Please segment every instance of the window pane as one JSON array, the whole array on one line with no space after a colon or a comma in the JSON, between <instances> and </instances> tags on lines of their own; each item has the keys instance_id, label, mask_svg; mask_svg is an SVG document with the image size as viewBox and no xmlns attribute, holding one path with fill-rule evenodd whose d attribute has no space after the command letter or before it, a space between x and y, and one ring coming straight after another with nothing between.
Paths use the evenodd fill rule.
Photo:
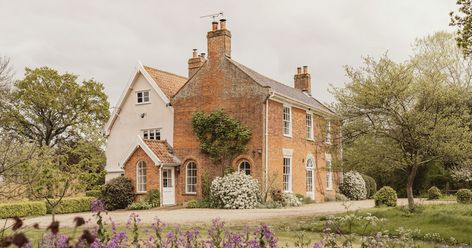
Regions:
<instances>
[{"instance_id":1,"label":"window pane","mask_svg":"<svg viewBox=\"0 0 472 248\"><path fill-rule=\"evenodd\" d=\"M291 158L284 158L283 161L283 190L286 191L291 191Z\"/></svg>"},{"instance_id":2,"label":"window pane","mask_svg":"<svg viewBox=\"0 0 472 248\"><path fill-rule=\"evenodd\" d=\"M137 101L138 103L142 103L143 101L143 96L142 92L137 92Z\"/></svg>"},{"instance_id":3,"label":"window pane","mask_svg":"<svg viewBox=\"0 0 472 248\"><path fill-rule=\"evenodd\" d=\"M188 162L186 168L186 192L189 193L196 193L197 175L197 168L195 162Z\"/></svg>"},{"instance_id":4,"label":"window pane","mask_svg":"<svg viewBox=\"0 0 472 248\"><path fill-rule=\"evenodd\" d=\"M247 175L250 175L250 163L247 161L242 161L239 166L239 171L243 172Z\"/></svg>"},{"instance_id":5,"label":"window pane","mask_svg":"<svg viewBox=\"0 0 472 248\"><path fill-rule=\"evenodd\" d=\"M144 93L143 91L143 102L149 102L149 91L145 91Z\"/></svg>"}]
</instances>

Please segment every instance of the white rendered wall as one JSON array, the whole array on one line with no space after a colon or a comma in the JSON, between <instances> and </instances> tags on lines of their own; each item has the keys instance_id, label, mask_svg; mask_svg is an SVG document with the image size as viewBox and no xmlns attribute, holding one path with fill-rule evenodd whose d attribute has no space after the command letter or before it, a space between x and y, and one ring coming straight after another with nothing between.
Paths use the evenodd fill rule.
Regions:
<instances>
[{"instance_id":1,"label":"white rendered wall","mask_svg":"<svg viewBox=\"0 0 472 248\"><path fill-rule=\"evenodd\" d=\"M107 137L106 152L106 157L107 161L106 166L107 173L106 178L107 181L115 177L120 176L123 171L120 167L120 162L133 147L136 142L137 135L141 135L141 129L161 128L161 140L166 140L171 145L173 145L173 114L172 107L167 107L163 100L159 96L152 88L149 82L140 74L134 83L133 88L126 96L119 115L111 128L109 136ZM144 90L150 90L150 103L146 104L136 104L136 91L141 91ZM144 118L140 117L144 113Z\"/></svg>"}]
</instances>

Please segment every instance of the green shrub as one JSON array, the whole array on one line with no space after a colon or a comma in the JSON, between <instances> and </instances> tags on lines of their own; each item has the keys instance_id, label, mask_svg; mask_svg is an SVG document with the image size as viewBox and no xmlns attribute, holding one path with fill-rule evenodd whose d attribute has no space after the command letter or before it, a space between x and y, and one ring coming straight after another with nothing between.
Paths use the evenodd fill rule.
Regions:
<instances>
[{"instance_id":1,"label":"green shrub","mask_svg":"<svg viewBox=\"0 0 472 248\"><path fill-rule=\"evenodd\" d=\"M271 190L271 197L272 201L279 203L280 203L284 201L283 192L282 190L278 189L275 189Z\"/></svg>"},{"instance_id":2,"label":"green shrub","mask_svg":"<svg viewBox=\"0 0 472 248\"><path fill-rule=\"evenodd\" d=\"M344 194L340 193L336 193L335 198L336 201L347 201L349 200Z\"/></svg>"},{"instance_id":3,"label":"green shrub","mask_svg":"<svg viewBox=\"0 0 472 248\"><path fill-rule=\"evenodd\" d=\"M94 197L72 197L70 198L63 198L59 204L55 209L55 214L76 213L81 212L85 212L90 211L91 203L92 199L94 199ZM47 214L51 214L52 212L51 206L45 201L45 202L47 209ZM51 199L50 201L54 202L55 200Z\"/></svg>"},{"instance_id":4,"label":"green shrub","mask_svg":"<svg viewBox=\"0 0 472 248\"><path fill-rule=\"evenodd\" d=\"M89 197L91 197L100 198L101 196L101 191L99 190L89 190L85 192L85 195Z\"/></svg>"},{"instance_id":5,"label":"green shrub","mask_svg":"<svg viewBox=\"0 0 472 248\"><path fill-rule=\"evenodd\" d=\"M311 199L311 197L303 197L303 204L310 204L315 202L313 201L315 200Z\"/></svg>"},{"instance_id":6,"label":"green shrub","mask_svg":"<svg viewBox=\"0 0 472 248\"><path fill-rule=\"evenodd\" d=\"M440 189L434 186L432 186L428 191L428 195L427 199L430 200L432 200L439 199L441 196L442 195L440 190L438 190Z\"/></svg>"},{"instance_id":7,"label":"green shrub","mask_svg":"<svg viewBox=\"0 0 472 248\"><path fill-rule=\"evenodd\" d=\"M160 191L156 189L153 189L148 191L146 197L145 196L145 201L153 207L159 207L160 205Z\"/></svg>"},{"instance_id":8,"label":"green shrub","mask_svg":"<svg viewBox=\"0 0 472 248\"><path fill-rule=\"evenodd\" d=\"M190 208L197 208L197 204L198 204L197 200L193 200L195 199L191 200L187 202L187 206L185 207Z\"/></svg>"},{"instance_id":9,"label":"green shrub","mask_svg":"<svg viewBox=\"0 0 472 248\"><path fill-rule=\"evenodd\" d=\"M363 174L361 174L362 178L364 179L367 193L366 196L368 199L372 199L373 195L376 193L377 189L377 185L375 179L367 175Z\"/></svg>"},{"instance_id":10,"label":"green shrub","mask_svg":"<svg viewBox=\"0 0 472 248\"><path fill-rule=\"evenodd\" d=\"M201 182L202 180L201 187L203 201L208 202L209 202L210 198L211 182L210 176L207 174L205 174L201 176Z\"/></svg>"},{"instance_id":11,"label":"green shrub","mask_svg":"<svg viewBox=\"0 0 472 248\"><path fill-rule=\"evenodd\" d=\"M397 196L396 191L392 188L388 186L384 186L374 194L375 205L378 206L388 206L392 207L397 205Z\"/></svg>"},{"instance_id":12,"label":"green shrub","mask_svg":"<svg viewBox=\"0 0 472 248\"><path fill-rule=\"evenodd\" d=\"M457 202L460 203L467 204L472 203L472 191L468 189L461 189L457 191L456 196Z\"/></svg>"},{"instance_id":13,"label":"green shrub","mask_svg":"<svg viewBox=\"0 0 472 248\"><path fill-rule=\"evenodd\" d=\"M135 196L133 189L133 184L131 179L121 176L116 178L115 178L106 183L103 189L101 199L105 205L106 210L126 209L134 200Z\"/></svg>"},{"instance_id":14,"label":"green shrub","mask_svg":"<svg viewBox=\"0 0 472 248\"><path fill-rule=\"evenodd\" d=\"M0 204L0 219L16 217L35 216L39 216L46 215L47 210L46 205L43 201L27 201L23 202L4 203Z\"/></svg>"},{"instance_id":15,"label":"green shrub","mask_svg":"<svg viewBox=\"0 0 472 248\"><path fill-rule=\"evenodd\" d=\"M127 208L130 210L144 210L151 209L153 207L152 204L149 203L145 201L141 201L143 202L135 202L130 204Z\"/></svg>"}]
</instances>

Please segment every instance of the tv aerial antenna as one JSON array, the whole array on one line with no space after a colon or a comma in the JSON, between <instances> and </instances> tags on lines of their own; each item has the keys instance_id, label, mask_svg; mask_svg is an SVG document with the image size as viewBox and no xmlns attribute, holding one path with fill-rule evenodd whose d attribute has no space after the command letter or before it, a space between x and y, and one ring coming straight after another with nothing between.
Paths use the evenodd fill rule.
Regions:
<instances>
[{"instance_id":1,"label":"tv aerial antenna","mask_svg":"<svg viewBox=\"0 0 472 248\"><path fill-rule=\"evenodd\" d=\"M201 16L199 17L202 18L212 18L214 22L215 20L216 22L216 18L220 16L223 17L224 15L222 11L220 11L220 12L212 14Z\"/></svg>"}]
</instances>

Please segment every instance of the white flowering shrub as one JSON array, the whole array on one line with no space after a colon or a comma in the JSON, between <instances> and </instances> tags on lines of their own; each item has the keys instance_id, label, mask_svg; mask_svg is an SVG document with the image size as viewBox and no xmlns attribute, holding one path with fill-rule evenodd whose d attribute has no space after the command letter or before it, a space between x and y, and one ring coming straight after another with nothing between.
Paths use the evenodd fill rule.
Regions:
<instances>
[{"instance_id":1,"label":"white flowering shrub","mask_svg":"<svg viewBox=\"0 0 472 248\"><path fill-rule=\"evenodd\" d=\"M302 204L302 203L299 198L295 195L291 193L283 193L283 197L284 205L287 206L291 207L294 206L301 206Z\"/></svg>"},{"instance_id":2,"label":"white flowering shrub","mask_svg":"<svg viewBox=\"0 0 472 248\"><path fill-rule=\"evenodd\" d=\"M344 174L343 182L340 186L339 188L342 194L343 194L351 200L359 200L366 199L367 194L366 185L364 180L361 174L355 171L350 171Z\"/></svg>"},{"instance_id":3,"label":"white flowering shrub","mask_svg":"<svg viewBox=\"0 0 472 248\"><path fill-rule=\"evenodd\" d=\"M218 177L213 180L210 189L210 205L215 208L236 209L247 209L254 208L259 205L261 197L260 196L260 191L258 181L250 176L240 172L235 172L222 177Z\"/></svg>"}]
</instances>

